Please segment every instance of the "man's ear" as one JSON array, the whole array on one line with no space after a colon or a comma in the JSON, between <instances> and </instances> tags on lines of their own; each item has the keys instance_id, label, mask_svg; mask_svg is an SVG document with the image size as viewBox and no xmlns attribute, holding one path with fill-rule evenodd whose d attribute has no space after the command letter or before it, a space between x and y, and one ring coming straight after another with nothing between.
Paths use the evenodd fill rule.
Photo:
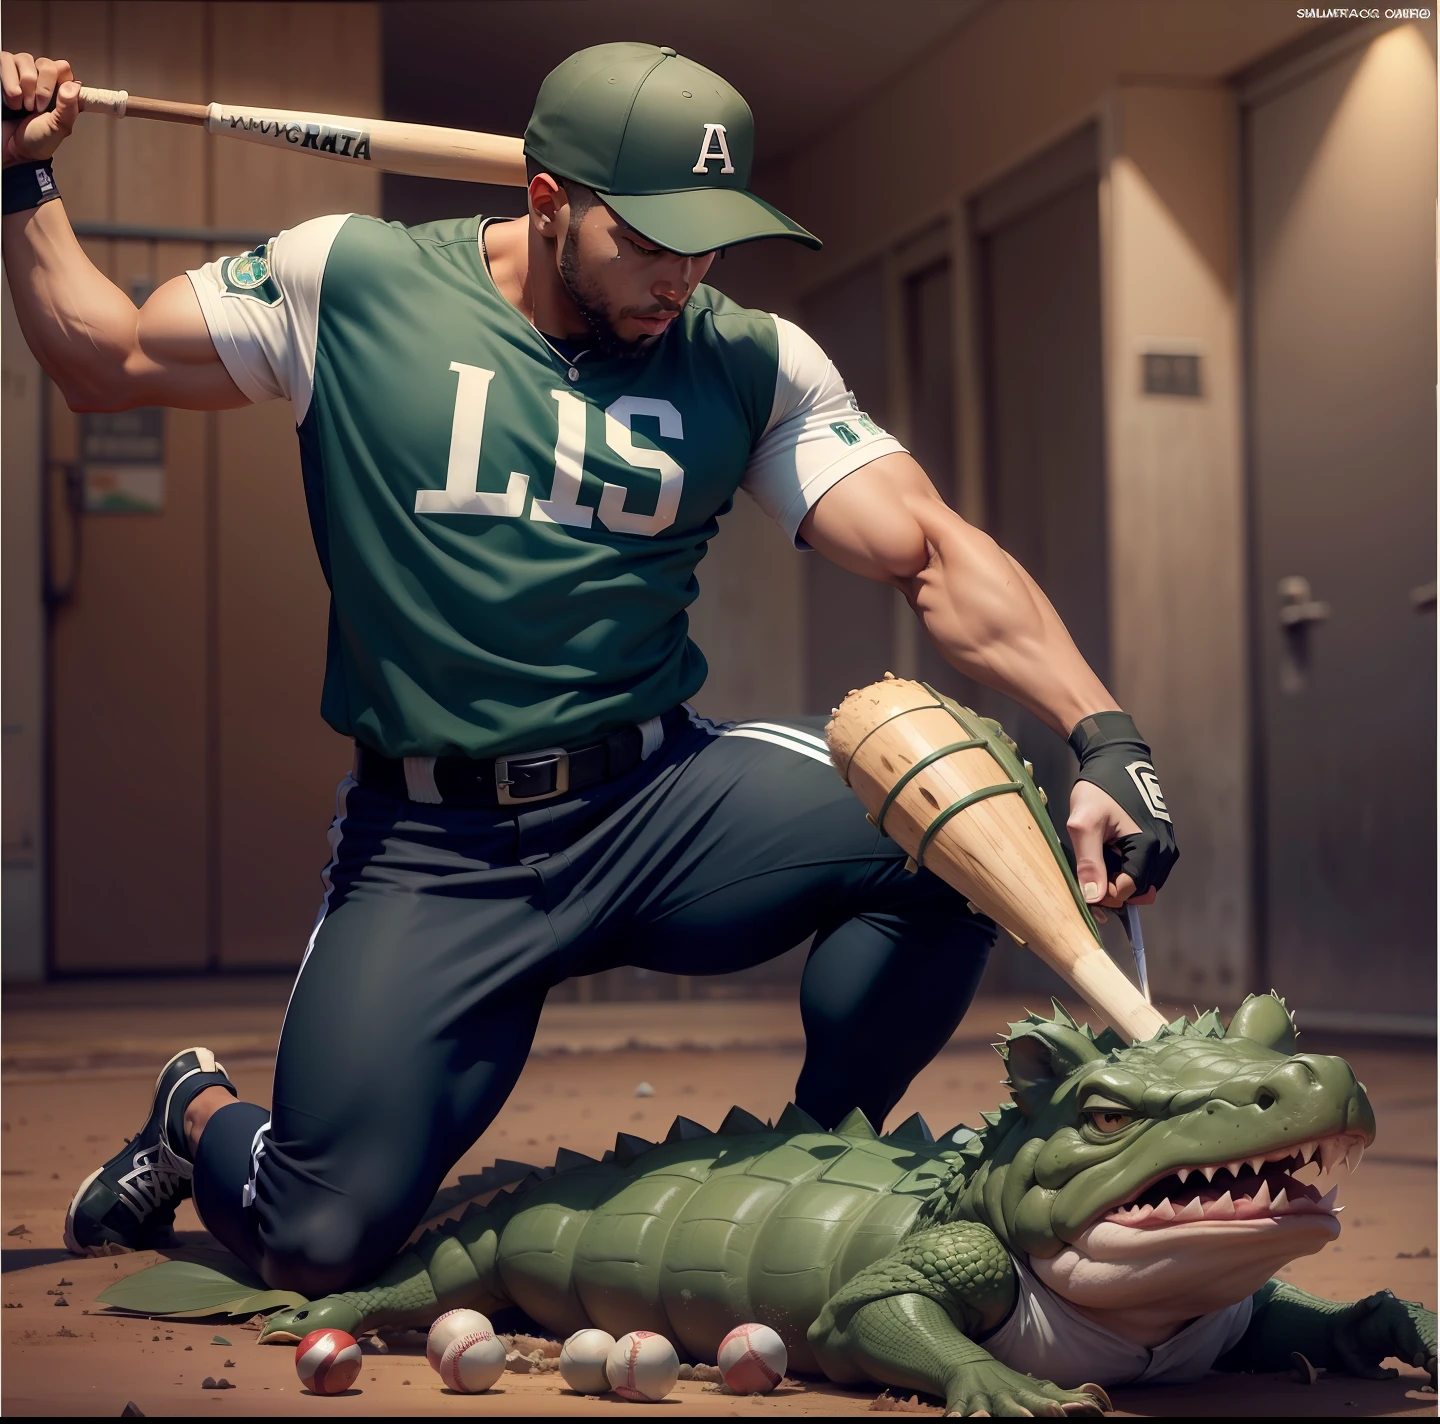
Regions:
<instances>
[{"instance_id":1,"label":"man's ear","mask_svg":"<svg viewBox=\"0 0 1440 1424\"><path fill-rule=\"evenodd\" d=\"M564 232L568 222L568 201L566 193L552 177L545 173L539 173L530 181L527 192L528 206L532 222L541 235L553 238Z\"/></svg>"},{"instance_id":2,"label":"man's ear","mask_svg":"<svg viewBox=\"0 0 1440 1424\"><path fill-rule=\"evenodd\" d=\"M1012 1097L1027 1118L1033 1118L1049 1100L1060 1083L1084 1064L1100 1059L1104 1055L1086 1035L1062 1025L1044 1023L1025 1026L1005 1043L1003 1049Z\"/></svg>"}]
</instances>

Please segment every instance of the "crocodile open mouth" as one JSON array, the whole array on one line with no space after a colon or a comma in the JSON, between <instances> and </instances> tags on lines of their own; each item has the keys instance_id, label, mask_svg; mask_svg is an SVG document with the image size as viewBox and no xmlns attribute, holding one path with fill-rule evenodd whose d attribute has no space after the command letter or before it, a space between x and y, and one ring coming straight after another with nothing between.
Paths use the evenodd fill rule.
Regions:
<instances>
[{"instance_id":1,"label":"crocodile open mouth","mask_svg":"<svg viewBox=\"0 0 1440 1424\"><path fill-rule=\"evenodd\" d=\"M1315 1186L1298 1181L1292 1174L1314 1161L1327 1173L1343 1162L1354 1171L1364 1153L1364 1140L1352 1134L1337 1134L1226 1162L1178 1168L1146 1184L1140 1191L1104 1214L1101 1220L1147 1230L1191 1223L1250 1221L1297 1215L1331 1215L1343 1209L1334 1205L1338 1186L1323 1196Z\"/></svg>"}]
</instances>

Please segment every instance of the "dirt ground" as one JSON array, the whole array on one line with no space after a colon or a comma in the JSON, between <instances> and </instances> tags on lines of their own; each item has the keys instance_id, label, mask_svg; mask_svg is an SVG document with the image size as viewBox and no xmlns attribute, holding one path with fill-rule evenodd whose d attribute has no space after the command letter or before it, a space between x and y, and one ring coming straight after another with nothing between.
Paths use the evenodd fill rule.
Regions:
<instances>
[{"instance_id":1,"label":"dirt ground","mask_svg":"<svg viewBox=\"0 0 1440 1424\"><path fill-rule=\"evenodd\" d=\"M193 1415L314 1414L612 1414L651 1411L718 1415L849 1414L869 1411L876 1395L806 1382L762 1398L740 1398L688 1381L660 1406L576 1397L553 1375L504 1375L499 1387L480 1397L448 1394L415 1347L368 1355L356 1388L340 1399L317 1398L300 1390L289 1348L258 1347L255 1330L210 1322L169 1325L109 1315L93 1305L96 1294L117 1277L159 1259L152 1253L102 1260L74 1260L59 1245L64 1212L76 1182L140 1123L158 1062L186 1042L212 1043L246 1098L266 1103L283 987L261 983L227 990L220 1003L201 989L74 988L6 999L4 1024L3 1175L3 1411L8 1415L119 1415L129 1401L145 1414ZM777 1114L789 1095L800 1061L800 1027L789 1004L559 1005L543 1026L538 1048L506 1109L456 1170L472 1172L499 1156L546 1164L560 1145L598 1155L620 1131L659 1137L677 1112L713 1126L734 1102L764 1116ZM1436 1305L1436 1066L1432 1045L1364 1046L1306 1042L1311 1051L1344 1051L1368 1086L1380 1123L1380 1137L1354 1179L1341 1178L1344 1234L1324 1252L1286 1268L1285 1277L1328 1298L1353 1299L1380 1287ZM1131 1416L1228 1417L1406 1416L1435 1414L1435 1396L1417 1393L1417 1371L1389 1383L1323 1377L1311 1388L1282 1377L1213 1376L1193 1387L1113 1390L1117 1412ZM999 1063L987 1043L1019 1005L992 1001L976 1005L957 1039L915 1083L892 1121L921 1110L936 1131L976 1117L1001 1099ZM207 1240L187 1204L178 1223L187 1241ZM200 1391L205 1376L229 1379L233 1389ZM641 1081L655 1088L650 1098L633 1095Z\"/></svg>"}]
</instances>

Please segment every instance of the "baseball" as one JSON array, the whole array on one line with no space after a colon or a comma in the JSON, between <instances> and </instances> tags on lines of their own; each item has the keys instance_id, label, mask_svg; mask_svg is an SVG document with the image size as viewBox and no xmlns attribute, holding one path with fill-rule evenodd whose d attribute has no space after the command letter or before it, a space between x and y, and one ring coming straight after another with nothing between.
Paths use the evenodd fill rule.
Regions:
<instances>
[{"instance_id":1,"label":"baseball","mask_svg":"<svg viewBox=\"0 0 1440 1424\"><path fill-rule=\"evenodd\" d=\"M444 1351L439 1370L442 1381L450 1389L460 1393L480 1393L492 1387L505 1371L506 1355L504 1344L489 1330L463 1334L452 1340Z\"/></svg>"},{"instance_id":2,"label":"baseball","mask_svg":"<svg viewBox=\"0 0 1440 1424\"><path fill-rule=\"evenodd\" d=\"M362 1358L359 1344L350 1334L336 1329L319 1329L305 1336L296 1347L295 1361L297 1373L303 1386L316 1395L334 1395L344 1393L353 1383L361 1370Z\"/></svg>"},{"instance_id":3,"label":"baseball","mask_svg":"<svg viewBox=\"0 0 1440 1424\"><path fill-rule=\"evenodd\" d=\"M431 1368L438 1372L445 1352L450 1343L463 1334L493 1333L490 1321L480 1312L469 1309L452 1309L439 1316L431 1325L426 1342L426 1356Z\"/></svg>"},{"instance_id":4,"label":"baseball","mask_svg":"<svg viewBox=\"0 0 1440 1424\"><path fill-rule=\"evenodd\" d=\"M727 1387L736 1394L766 1393L775 1388L783 1379L789 1359L783 1340L773 1328L759 1323L747 1323L736 1327L725 1336L718 1350L717 1363Z\"/></svg>"},{"instance_id":5,"label":"baseball","mask_svg":"<svg viewBox=\"0 0 1440 1424\"><path fill-rule=\"evenodd\" d=\"M572 1334L564 1343L560 1357L559 1370L568 1387L580 1394L605 1394L611 1387L606 1366L608 1357L616 1342L613 1336L598 1328L587 1328Z\"/></svg>"},{"instance_id":6,"label":"baseball","mask_svg":"<svg viewBox=\"0 0 1440 1424\"><path fill-rule=\"evenodd\" d=\"M653 1332L641 1330L628 1333L614 1344L606 1361L606 1372L610 1385L618 1395L628 1400L640 1402L656 1402L666 1397L677 1382L680 1363L675 1349L667 1339Z\"/></svg>"}]
</instances>

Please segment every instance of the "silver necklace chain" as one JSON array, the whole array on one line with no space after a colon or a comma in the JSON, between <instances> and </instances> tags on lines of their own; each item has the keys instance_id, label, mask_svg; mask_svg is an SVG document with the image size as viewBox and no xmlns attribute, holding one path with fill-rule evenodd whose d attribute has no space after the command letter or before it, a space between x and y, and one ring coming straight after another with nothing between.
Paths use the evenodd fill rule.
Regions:
<instances>
[{"instance_id":1,"label":"silver necklace chain","mask_svg":"<svg viewBox=\"0 0 1440 1424\"><path fill-rule=\"evenodd\" d=\"M579 351L574 358L568 357L557 348L553 343L536 325L532 316L526 315L527 323L556 359L565 369L567 377L572 383L579 378L578 362L591 353L587 350ZM482 256L488 272L491 269L484 229L487 224L482 224L479 236Z\"/></svg>"}]
</instances>

